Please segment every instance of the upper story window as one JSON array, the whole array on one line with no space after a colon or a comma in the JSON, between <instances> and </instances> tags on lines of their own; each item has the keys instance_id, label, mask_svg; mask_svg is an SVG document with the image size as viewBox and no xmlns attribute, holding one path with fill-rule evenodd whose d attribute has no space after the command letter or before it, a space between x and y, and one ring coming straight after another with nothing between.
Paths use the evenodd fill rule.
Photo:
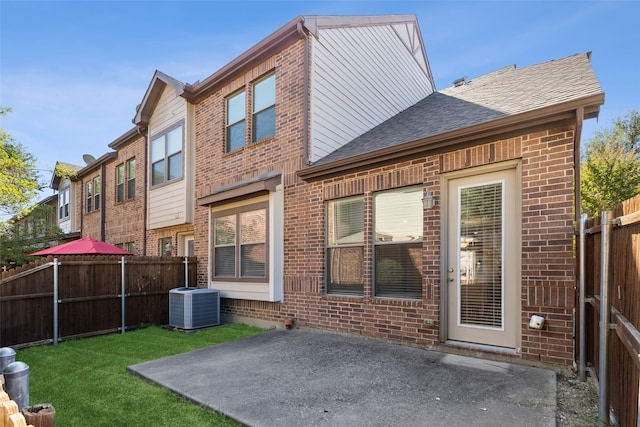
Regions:
<instances>
[{"instance_id":1,"label":"upper story window","mask_svg":"<svg viewBox=\"0 0 640 427\"><path fill-rule=\"evenodd\" d=\"M275 135L275 103L276 95L275 74L271 74L253 83L249 88L245 88L233 94L226 99L226 152L231 152L244 147L250 134L251 142L256 142ZM247 129L247 111L251 111L250 130ZM250 88L251 94L251 104L247 105L247 92Z\"/></svg>"},{"instance_id":2,"label":"upper story window","mask_svg":"<svg viewBox=\"0 0 640 427\"><path fill-rule=\"evenodd\" d=\"M71 188L67 187L59 191L58 198L58 218L61 220L67 219L69 216L69 207L70 189Z\"/></svg>"},{"instance_id":3,"label":"upper story window","mask_svg":"<svg viewBox=\"0 0 640 427\"><path fill-rule=\"evenodd\" d=\"M86 183L86 208L87 213L94 211L100 210L100 203L101 181L99 176L95 178Z\"/></svg>"},{"instance_id":4,"label":"upper story window","mask_svg":"<svg viewBox=\"0 0 640 427\"><path fill-rule=\"evenodd\" d=\"M152 172L151 183L154 186L182 178L183 174L183 123L178 123L165 131L153 137L151 143L151 168Z\"/></svg>"},{"instance_id":5,"label":"upper story window","mask_svg":"<svg viewBox=\"0 0 640 427\"><path fill-rule=\"evenodd\" d=\"M254 84L253 91L253 102L252 141L255 142L275 135L275 99L276 95L275 86L275 73Z\"/></svg>"},{"instance_id":6,"label":"upper story window","mask_svg":"<svg viewBox=\"0 0 640 427\"><path fill-rule=\"evenodd\" d=\"M136 168L135 159L131 159L126 162L117 166L116 169L116 203L119 203L135 198L135 180Z\"/></svg>"},{"instance_id":7,"label":"upper story window","mask_svg":"<svg viewBox=\"0 0 640 427\"><path fill-rule=\"evenodd\" d=\"M226 151L229 152L242 148L245 144L246 132L245 107L246 107L246 93L244 89L228 98L226 102L227 115L226 126Z\"/></svg>"}]
</instances>

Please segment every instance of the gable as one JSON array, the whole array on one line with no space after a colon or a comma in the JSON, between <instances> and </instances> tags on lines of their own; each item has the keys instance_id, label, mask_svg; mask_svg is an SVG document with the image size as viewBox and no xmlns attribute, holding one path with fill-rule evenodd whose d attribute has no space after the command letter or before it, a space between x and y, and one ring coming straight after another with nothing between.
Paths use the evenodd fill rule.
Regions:
<instances>
[{"instance_id":1,"label":"gable","mask_svg":"<svg viewBox=\"0 0 640 427\"><path fill-rule=\"evenodd\" d=\"M175 79L161 72L156 70L140 105L137 105L136 114L133 120L134 124L141 128L146 128L149 124L151 116L154 112L159 103L161 98L167 87L171 88L175 92L176 96L180 96L185 93L187 86Z\"/></svg>"},{"instance_id":2,"label":"gable","mask_svg":"<svg viewBox=\"0 0 640 427\"><path fill-rule=\"evenodd\" d=\"M351 19L329 18L305 18L305 25L309 25L311 36L311 160L316 161L335 151L353 139L361 135L414 104L434 91L434 84L415 16L380 16L376 17L356 17Z\"/></svg>"}]
</instances>

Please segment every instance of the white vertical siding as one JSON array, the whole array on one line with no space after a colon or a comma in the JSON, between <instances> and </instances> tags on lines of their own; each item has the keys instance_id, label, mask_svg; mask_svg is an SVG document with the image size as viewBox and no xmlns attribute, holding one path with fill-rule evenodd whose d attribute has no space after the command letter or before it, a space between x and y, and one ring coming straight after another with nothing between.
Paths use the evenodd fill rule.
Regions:
<instances>
[{"instance_id":1,"label":"white vertical siding","mask_svg":"<svg viewBox=\"0 0 640 427\"><path fill-rule=\"evenodd\" d=\"M188 167L192 164L193 148L193 118L188 114L189 108L185 99L177 95L175 89L167 85L149 121L149 139L184 119L183 168L183 179L176 182L149 190L148 219L148 225L150 229L154 229L193 222L193 214L193 167ZM150 170L145 171L149 176Z\"/></svg>"},{"instance_id":2,"label":"white vertical siding","mask_svg":"<svg viewBox=\"0 0 640 427\"><path fill-rule=\"evenodd\" d=\"M312 38L311 89L311 160L315 161L327 155L353 139L409 107L433 92L433 83L430 79L426 58L415 23L390 25L378 25L321 29L318 33L318 38Z\"/></svg>"}]
</instances>

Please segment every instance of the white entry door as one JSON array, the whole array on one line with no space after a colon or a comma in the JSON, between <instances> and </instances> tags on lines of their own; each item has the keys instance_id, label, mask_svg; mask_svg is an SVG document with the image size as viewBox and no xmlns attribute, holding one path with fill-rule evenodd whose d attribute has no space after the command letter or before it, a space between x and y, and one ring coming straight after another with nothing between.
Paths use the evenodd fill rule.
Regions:
<instances>
[{"instance_id":1,"label":"white entry door","mask_svg":"<svg viewBox=\"0 0 640 427\"><path fill-rule=\"evenodd\" d=\"M516 347L519 327L520 299L520 207L515 168L448 180L447 236L448 240L447 281L447 332L449 340L512 348Z\"/></svg>"}]
</instances>

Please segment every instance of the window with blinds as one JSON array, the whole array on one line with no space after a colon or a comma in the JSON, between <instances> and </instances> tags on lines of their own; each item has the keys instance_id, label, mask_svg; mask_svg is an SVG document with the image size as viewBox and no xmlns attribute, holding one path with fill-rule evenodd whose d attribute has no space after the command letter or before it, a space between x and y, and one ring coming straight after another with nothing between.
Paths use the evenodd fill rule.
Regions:
<instances>
[{"instance_id":1,"label":"window with blinds","mask_svg":"<svg viewBox=\"0 0 640 427\"><path fill-rule=\"evenodd\" d=\"M417 299L422 298L422 253L423 225L422 186L403 188L377 193L374 198L374 294L378 297Z\"/></svg>"},{"instance_id":2,"label":"window with blinds","mask_svg":"<svg viewBox=\"0 0 640 427\"><path fill-rule=\"evenodd\" d=\"M263 281L267 280L267 237L268 233L267 226L267 207L259 208L255 205L217 215L213 219L214 228L213 267L213 279Z\"/></svg>"},{"instance_id":3,"label":"window with blinds","mask_svg":"<svg viewBox=\"0 0 640 427\"><path fill-rule=\"evenodd\" d=\"M459 306L460 324L494 328L501 328L503 324L503 218L503 205L504 183L499 182L484 185L461 188L459 194L460 211L459 236L459 260L460 270L459 291Z\"/></svg>"},{"instance_id":4,"label":"window with blinds","mask_svg":"<svg viewBox=\"0 0 640 427\"><path fill-rule=\"evenodd\" d=\"M328 232L326 253L327 265L327 292L331 294L363 295L364 281L364 200L362 196L337 200L333 200L327 203L327 228Z\"/></svg>"}]
</instances>

